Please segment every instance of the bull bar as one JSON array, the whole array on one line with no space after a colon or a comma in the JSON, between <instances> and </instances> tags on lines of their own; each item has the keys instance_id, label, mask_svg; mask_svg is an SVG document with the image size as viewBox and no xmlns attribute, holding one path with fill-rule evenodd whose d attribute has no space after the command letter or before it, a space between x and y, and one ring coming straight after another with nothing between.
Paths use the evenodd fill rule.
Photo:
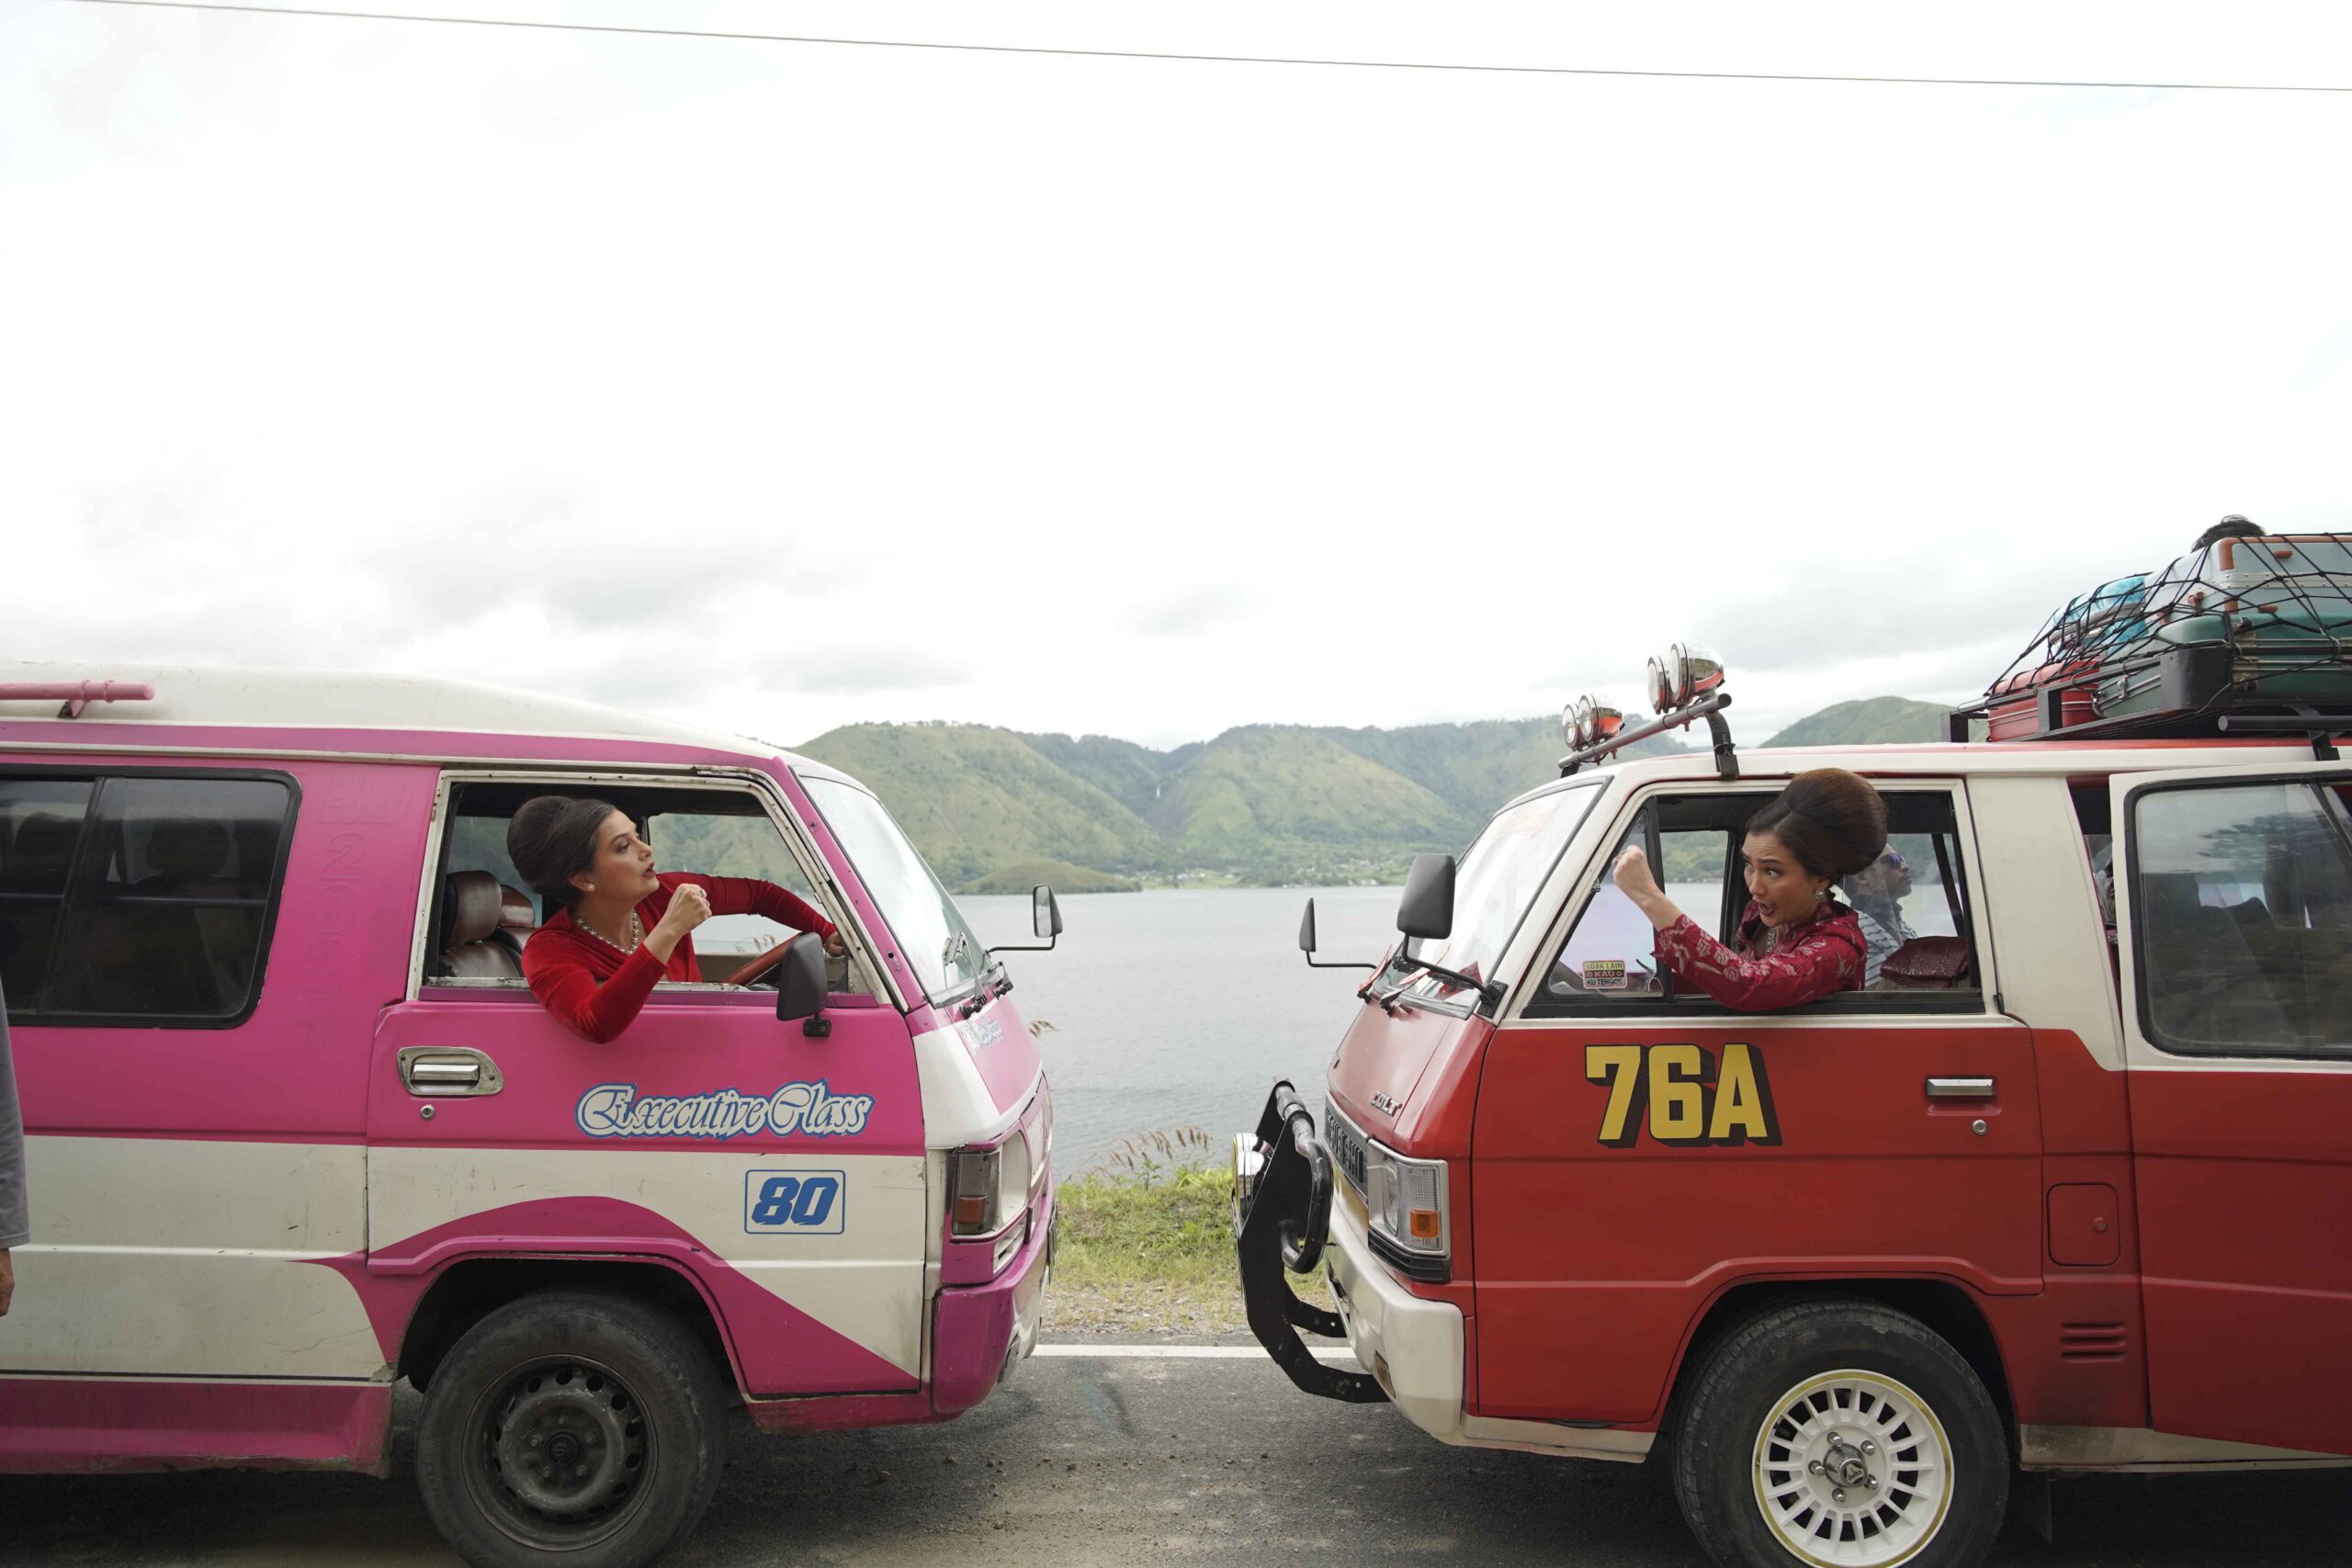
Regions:
<instances>
[{"instance_id":1,"label":"bull bar","mask_svg":"<svg viewBox=\"0 0 2352 1568\"><path fill-rule=\"evenodd\" d=\"M1254 1134L1236 1139L1233 1198L1237 1251L1248 1320L1253 1335L1296 1387L1311 1394L1349 1403L1385 1403L1389 1397L1371 1373L1341 1371L1320 1363L1299 1337L1300 1330L1326 1338L1346 1339L1349 1330L1340 1316L1300 1300L1291 1289L1285 1273L1313 1274L1328 1242L1333 1191L1332 1161L1316 1132L1316 1120L1287 1080L1274 1084Z\"/></svg>"}]
</instances>

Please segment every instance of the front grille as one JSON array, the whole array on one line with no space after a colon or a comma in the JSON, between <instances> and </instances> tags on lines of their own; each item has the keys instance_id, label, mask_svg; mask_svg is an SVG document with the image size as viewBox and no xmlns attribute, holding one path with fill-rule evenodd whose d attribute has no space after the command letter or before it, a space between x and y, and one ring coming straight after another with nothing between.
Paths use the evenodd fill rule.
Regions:
<instances>
[{"instance_id":1,"label":"front grille","mask_svg":"<svg viewBox=\"0 0 2352 1568\"><path fill-rule=\"evenodd\" d=\"M1342 1117L1336 1108L1327 1106L1324 1134L1325 1145L1340 1171L1360 1197L1363 1195L1367 1186L1365 1142L1362 1135Z\"/></svg>"}]
</instances>

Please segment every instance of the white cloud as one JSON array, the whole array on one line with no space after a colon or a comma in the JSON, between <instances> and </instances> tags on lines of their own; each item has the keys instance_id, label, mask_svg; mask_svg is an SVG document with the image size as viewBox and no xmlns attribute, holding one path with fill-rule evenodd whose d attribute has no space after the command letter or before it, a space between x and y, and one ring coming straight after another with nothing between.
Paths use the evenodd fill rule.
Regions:
<instances>
[{"instance_id":1,"label":"white cloud","mask_svg":"<svg viewBox=\"0 0 2352 1568\"><path fill-rule=\"evenodd\" d=\"M0 640L30 654L356 664L497 679L797 739L855 718L949 717L1167 741L1256 720L1390 724L1546 711L1587 685L1634 702L1642 657L1676 637L1712 642L1733 662L1743 733L1853 695L1965 695L2069 592L2168 557L2221 513L2352 528L2352 378L2340 373L2352 210L2328 198L2352 145L2352 100L1496 76L818 49L50 6L0 12L0 509L8 537ZM2352 30L2333 7L1989 6L1961 35L1875 6L1621 14L1494 6L1122 8L892 6L893 35L1282 53L1741 69L2352 81ZM875 33L870 7L740 4L662 7L664 24ZM480 13L646 21L635 0L568 6L483 0Z\"/></svg>"}]
</instances>

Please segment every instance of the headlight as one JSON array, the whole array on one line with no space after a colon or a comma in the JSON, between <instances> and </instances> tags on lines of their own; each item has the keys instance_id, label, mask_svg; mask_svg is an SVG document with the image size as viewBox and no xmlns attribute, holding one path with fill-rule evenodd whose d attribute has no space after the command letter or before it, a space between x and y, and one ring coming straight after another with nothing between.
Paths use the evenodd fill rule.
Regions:
<instances>
[{"instance_id":1,"label":"headlight","mask_svg":"<svg viewBox=\"0 0 2352 1568\"><path fill-rule=\"evenodd\" d=\"M995 1223L1000 1224L1024 1210L1029 1191L1032 1168L1031 1154L1025 1134L1017 1133L1004 1142L999 1165L995 1193Z\"/></svg>"},{"instance_id":2,"label":"headlight","mask_svg":"<svg viewBox=\"0 0 2352 1568\"><path fill-rule=\"evenodd\" d=\"M948 1156L950 1235L959 1237L992 1235L1024 1214L1035 1181L1042 1179L1046 1168L1035 1140L1043 1124L1034 1119L1029 1127L1013 1131L1001 1145L955 1150Z\"/></svg>"},{"instance_id":3,"label":"headlight","mask_svg":"<svg viewBox=\"0 0 2352 1568\"><path fill-rule=\"evenodd\" d=\"M1414 1257L1442 1260L1450 1257L1450 1216L1445 1162L1411 1159L1368 1143L1366 1159L1366 1204L1374 1235Z\"/></svg>"}]
</instances>

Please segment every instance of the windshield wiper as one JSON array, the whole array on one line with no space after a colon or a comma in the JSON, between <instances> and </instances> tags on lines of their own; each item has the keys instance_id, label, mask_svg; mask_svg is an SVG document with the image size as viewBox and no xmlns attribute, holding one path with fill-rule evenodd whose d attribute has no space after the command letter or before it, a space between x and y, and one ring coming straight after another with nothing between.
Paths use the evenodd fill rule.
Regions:
<instances>
[{"instance_id":1,"label":"windshield wiper","mask_svg":"<svg viewBox=\"0 0 2352 1568\"><path fill-rule=\"evenodd\" d=\"M1392 989L1370 998L1392 1017L1406 990L1425 976L1436 978L1456 988L1475 992L1481 1007L1498 1006L1503 997L1503 987L1497 982L1482 981L1472 976L1419 960L1402 958L1394 961L1410 972Z\"/></svg>"}]
</instances>

